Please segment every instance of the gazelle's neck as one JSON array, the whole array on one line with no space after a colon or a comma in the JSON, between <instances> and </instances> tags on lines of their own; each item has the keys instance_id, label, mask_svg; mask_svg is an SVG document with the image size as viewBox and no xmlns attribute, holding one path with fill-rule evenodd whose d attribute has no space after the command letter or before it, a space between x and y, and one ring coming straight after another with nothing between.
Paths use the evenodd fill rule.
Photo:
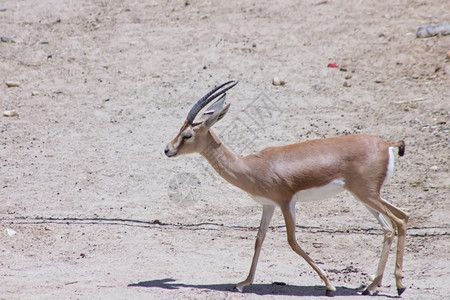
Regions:
<instances>
[{"instance_id":1,"label":"gazelle's neck","mask_svg":"<svg viewBox=\"0 0 450 300\"><path fill-rule=\"evenodd\" d=\"M219 175L232 184L243 190L252 193L248 189L248 181L251 180L248 176L250 168L241 158L230 151L210 129L207 134L207 145L203 151L200 154L207 159L210 164L216 171Z\"/></svg>"}]
</instances>

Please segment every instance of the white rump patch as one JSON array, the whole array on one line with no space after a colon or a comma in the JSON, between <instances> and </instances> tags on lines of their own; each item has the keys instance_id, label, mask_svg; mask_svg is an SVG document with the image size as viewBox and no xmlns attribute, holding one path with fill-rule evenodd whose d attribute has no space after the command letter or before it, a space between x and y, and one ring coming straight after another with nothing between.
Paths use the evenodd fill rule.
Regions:
<instances>
[{"instance_id":1,"label":"white rump patch","mask_svg":"<svg viewBox=\"0 0 450 300\"><path fill-rule=\"evenodd\" d=\"M395 157L393 150L394 149L393 147L389 147L389 159L387 169L386 177L383 183L383 185L387 183L391 177L393 173L394 169L394 165Z\"/></svg>"}]
</instances>

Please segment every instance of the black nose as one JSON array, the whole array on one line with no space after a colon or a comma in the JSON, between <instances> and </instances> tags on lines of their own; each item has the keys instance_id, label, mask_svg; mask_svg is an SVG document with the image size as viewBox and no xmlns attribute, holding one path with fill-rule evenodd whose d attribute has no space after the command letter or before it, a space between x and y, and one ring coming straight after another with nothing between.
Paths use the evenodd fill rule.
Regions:
<instances>
[{"instance_id":1,"label":"black nose","mask_svg":"<svg viewBox=\"0 0 450 300\"><path fill-rule=\"evenodd\" d=\"M168 147L166 146L165 150L164 148L164 153L167 155L169 151Z\"/></svg>"}]
</instances>

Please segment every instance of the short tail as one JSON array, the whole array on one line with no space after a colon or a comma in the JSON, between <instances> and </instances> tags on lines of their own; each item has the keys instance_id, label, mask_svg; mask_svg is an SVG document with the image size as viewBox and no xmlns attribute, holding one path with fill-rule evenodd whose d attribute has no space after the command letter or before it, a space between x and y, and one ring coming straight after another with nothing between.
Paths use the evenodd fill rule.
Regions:
<instances>
[{"instance_id":1,"label":"short tail","mask_svg":"<svg viewBox=\"0 0 450 300\"><path fill-rule=\"evenodd\" d=\"M405 152L405 149L406 145L404 141L402 140L397 142L396 142L392 144L392 147L397 147L399 148L398 151L399 156L404 156Z\"/></svg>"}]
</instances>

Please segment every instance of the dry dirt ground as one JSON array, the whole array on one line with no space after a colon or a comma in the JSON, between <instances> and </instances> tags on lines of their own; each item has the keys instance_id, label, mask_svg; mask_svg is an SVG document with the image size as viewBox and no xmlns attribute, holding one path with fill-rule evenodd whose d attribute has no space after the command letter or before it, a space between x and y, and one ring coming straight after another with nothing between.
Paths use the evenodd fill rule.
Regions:
<instances>
[{"instance_id":1,"label":"dry dirt ground","mask_svg":"<svg viewBox=\"0 0 450 300\"><path fill-rule=\"evenodd\" d=\"M233 285L247 277L261 208L245 194L224 181L197 154L168 160L162 149L176 135L192 103L214 86L233 78L241 82L227 94L231 110L214 128L224 142L237 153L248 154L269 146L352 133L372 133L391 141L406 140L406 155L396 160L396 171L384 191L384 197L410 214L404 269L406 287L402 299L444 299L450 294L449 147L450 65L447 53L450 49L450 36L415 38L418 26L450 21L450 2L446 0L380 1L193 1L37 1L6 0L0 2L0 148L0 299L267 299L322 298L325 291L322 281L287 245L281 214L277 210L262 251L255 283L242 294L233 291ZM382 233L374 218L347 193L322 202L297 206L297 240L328 274L337 288L336 299L362 299L360 287L369 284L369 275L374 273L381 249ZM391 251L384 282L376 299L396 297L393 273L395 251ZM273 77L285 78L285 86L272 86ZM16 110L19 116L3 117L4 110ZM18 81L19 87L7 87L6 81ZM339 68L327 67L329 63L339 64Z\"/></svg>"}]
</instances>

